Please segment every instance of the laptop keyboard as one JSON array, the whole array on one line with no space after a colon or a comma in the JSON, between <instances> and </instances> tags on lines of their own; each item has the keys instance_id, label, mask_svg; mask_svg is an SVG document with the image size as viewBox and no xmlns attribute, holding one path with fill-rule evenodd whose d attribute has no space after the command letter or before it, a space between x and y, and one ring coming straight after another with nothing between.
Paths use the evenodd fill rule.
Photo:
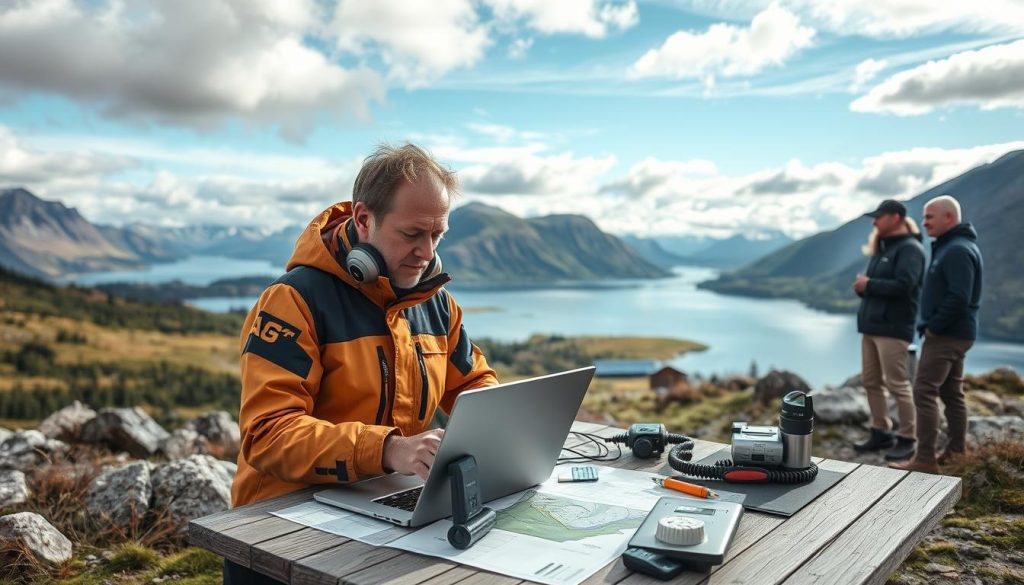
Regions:
<instances>
[{"instance_id":1,"label":"laptop keyboard","mask_svg":"<svg viewBox=\"0 0 1024 585\"><path fill-rule=\"evenodd\" d=\"M373 502L411 512L414 510L423 488L423 486L416 487L373 500Z\"/></svg>"}]
</instances>

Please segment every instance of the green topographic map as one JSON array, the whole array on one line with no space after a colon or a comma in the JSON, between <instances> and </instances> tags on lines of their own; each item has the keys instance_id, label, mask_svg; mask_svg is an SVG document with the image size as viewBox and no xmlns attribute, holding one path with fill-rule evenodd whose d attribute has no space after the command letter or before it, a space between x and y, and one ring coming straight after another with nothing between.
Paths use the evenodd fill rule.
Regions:
<instances>
[{"instance_id":1,"label":"green topographic map","mask_svg":"<svg viewBox=\"0 0 1024 585\"><path fill-rule=\"evenodd\" d=\"M616 534L620 531L638 528L647 513L620 506L589 502L545 495L529 489L515 504L497 512L496 528L557 542L574 541L597 536Z\"/></svg>"}]
</instances>

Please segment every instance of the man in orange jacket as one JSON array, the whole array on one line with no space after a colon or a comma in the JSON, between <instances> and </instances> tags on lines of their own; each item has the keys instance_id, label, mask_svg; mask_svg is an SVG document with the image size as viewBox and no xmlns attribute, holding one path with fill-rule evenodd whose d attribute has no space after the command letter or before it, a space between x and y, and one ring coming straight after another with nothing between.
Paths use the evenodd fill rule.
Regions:
<instances>
[{"instance_id":1,"label":"man in orange jacket","mask_svg":"<svg viewBox=\"0 0 1024 585\"><path fill-rule=\"evenodd\" d=\"M382 146L364 162L353 187L353 201L335 204L314 218L298 240L284 275L268 287L248 314L240 336L242 390L240 420L242 445L231 496L234 507L276 496L313 484L346 483L392 471L426 478L443 434L441 429L427 430L437 407L449 413L459 392L497 384L497 377L462 326L462 312L444 286L450 280L434 251L447 229L451 198L458 185L454 173L443 168L420 148L408 144L399 148ZM225 583L274 582L245 568L226 561Z\"/></svg>"}]
</instances>

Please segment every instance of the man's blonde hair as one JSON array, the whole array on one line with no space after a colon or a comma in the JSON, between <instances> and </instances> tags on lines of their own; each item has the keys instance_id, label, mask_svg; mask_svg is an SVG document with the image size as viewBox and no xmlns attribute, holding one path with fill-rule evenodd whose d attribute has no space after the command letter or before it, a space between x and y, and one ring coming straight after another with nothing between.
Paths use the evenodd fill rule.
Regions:
<instances>
[{"instance_id":1,"label":"man's blonde hair","mask_svg":"<svg viewBox=\"0 0 1024 585\"><path fill-rule=\"evenodd\" d=\"M879 240L877 228L873 228L869 234L867 243L862 248L862 252L868 256L874 256L878 249L878 240ZM916 235L920 234L920 230L916 222L911 217L907 216L902 221L910 234Z\"/></svg>"},{"instance_id":2,"label":"man's blonde hair","mask_svg":"<svg viewBox=\"0 0 1024 585\"><path fill-rule=\"evenodd\" d=\"M380 144L373 153L365 159L355 181L353 189L353 203L363 202L378 221L390 210L396 189L403 180L413 183L423 180L435 180L440 185L444 186L450 197L456 195L459 184L455 173L439 164L427 151L410 143L397 147L387 144Z\"/></svg>"}]
</instances>

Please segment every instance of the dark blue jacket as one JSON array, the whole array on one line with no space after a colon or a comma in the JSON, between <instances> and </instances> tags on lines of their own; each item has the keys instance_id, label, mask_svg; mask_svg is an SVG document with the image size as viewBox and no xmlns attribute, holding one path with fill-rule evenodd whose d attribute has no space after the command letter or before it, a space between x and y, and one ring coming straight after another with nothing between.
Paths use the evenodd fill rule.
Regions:
<instances>
[{"instance_id":1,"label":"dark blue jacket","mask_svg":"<svg viewBox=\"0 0 1024 585\"><path fill-rule=\"evenodd\" d=\"M965 222L956 226L933 242L931 263L926 273L921 298L921 310L917 326L918 332L923 333L926 328L933 333L965 340L976 340L978 331L978 315L982 290L983 259L977 244L977 233L970 223Z\"/></svg>"},{"instance_id":2,"label":"dark blue jacket","mask_svg":"<svg viewBox=\"0 0 1024 585\"><path fill-rule=\"evenodd\" d=\"M863 334L897 338L912 342L925 259L924 250L920 235L904 234L879 239L877 252L870 259L866 273L869 280L859 308L857 320L858 332Z\"/></svg>"}]
</instances>

